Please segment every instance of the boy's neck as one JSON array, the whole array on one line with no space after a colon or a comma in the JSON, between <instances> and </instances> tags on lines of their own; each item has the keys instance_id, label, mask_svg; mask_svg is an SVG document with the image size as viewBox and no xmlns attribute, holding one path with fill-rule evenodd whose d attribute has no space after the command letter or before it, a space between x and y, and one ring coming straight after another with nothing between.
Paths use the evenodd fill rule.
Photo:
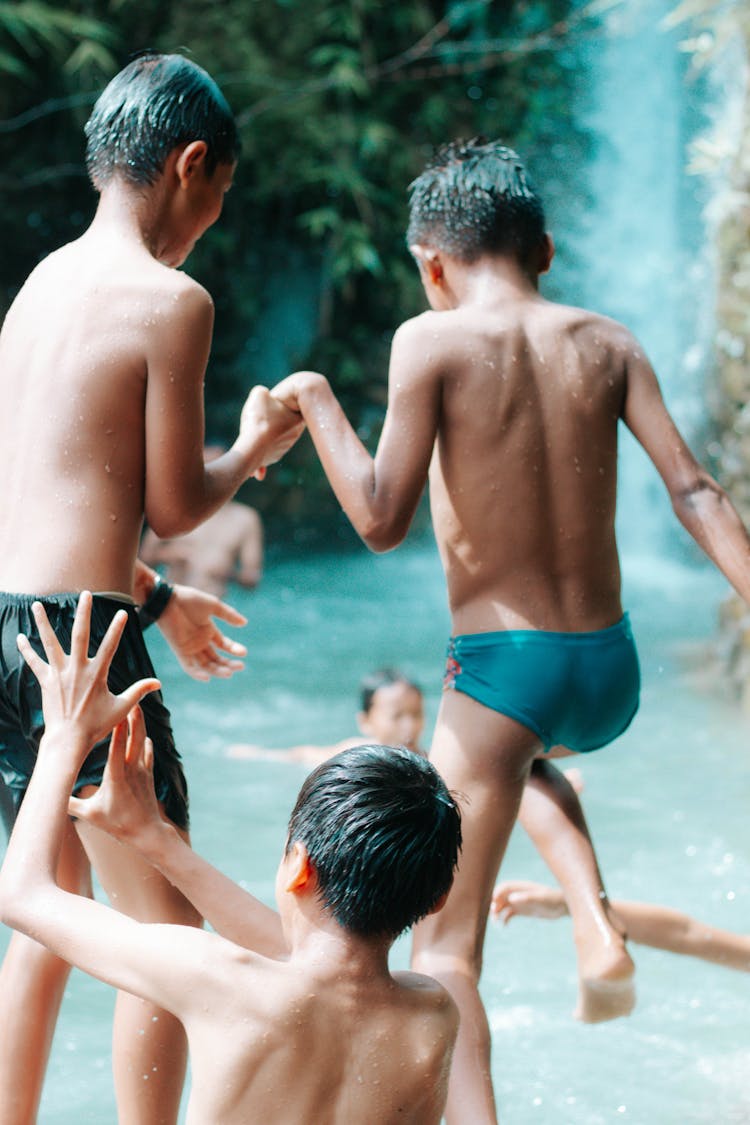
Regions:
<instances>
[{"instance_id":1,"label":"boy's neck","mask_svg":"<svg viewBox=\"0 0 750 1125\"><path fill-rule=\"evenodd\" d=\"M446 286L450 287L456 307L492 307L500 303L504 304L510 301L524 301L538 298L538 276L528 273L515 258L507 256L485 256L471 263L465 263L452 258L444 264Z\"/></svg>"},{"instance_id":2,"label":"boy's neck","mask_svg":"<svg viewBox=\"0 0 750 1125\"><path fill-rule=\"evenodd\" d=\"M164 193L159 180L154 184L136 188L119 177L115 177L102 189L94 218L89 229L96 234L118 239L131 245L139 244L154 258L159 258L159 237L165 205Z\"/></svg>"},{"instance_id":3,"label":"boy's neck","mask_svg":"<svg viewBox=\"0 0 750 1125\"><path fill-rule=\"evenodd\" d=\"M338 924L327 911L321 910L317 918L311 917L307 911L298 911L294 917L285 920L285 931L290 950L290 961L304 964L305 968L315 976L354 979L371 980L390 976L388 961L392 940L386 937L365 937L355 934Z\"/></svg>"}]
</instances>

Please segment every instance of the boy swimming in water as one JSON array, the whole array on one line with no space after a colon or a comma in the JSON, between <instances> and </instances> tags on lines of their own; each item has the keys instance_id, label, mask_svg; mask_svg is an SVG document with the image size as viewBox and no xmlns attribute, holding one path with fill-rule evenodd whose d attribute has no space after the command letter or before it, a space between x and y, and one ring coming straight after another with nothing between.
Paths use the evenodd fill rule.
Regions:
<instances>
[{"instance_id":1,"label":"boy swimming in water","mask_svg":"<svg viewBox=\"0 0 750 1125\"><path fill-rule=\"evenodd\" d=\"M99 199L94 220L83 236L46 257L31 274L7 314L0 338L0 447L3 451L5 487L0 519L0 586L2 670L0 689L0 770L17 811L31 775L43 726L38 687L18 659L14 636L35 630L30 605L40 595L59 634L69 636L79 590L95 590L93 637L100 639L116 612L126 604L129 624L112 674L119 689L152 671L140 631L146 621L173 615L168 589L146 568L135 568L143 517L163 536L186 531L218 509L246 479L282 454L300 432L264 388L253 389L244 408L238 438L226 454L205 466L203 383L212 334L213 305L204 289L178 269L202 234L219 216L240 146L231 111L214 81L195 63L176 55L148 55L131 62L103 91L86 126L88 169ZM68 967L25 938L14 934L0 976L0 1119L4 1125L25 1125L35 1119L49 1047ZM115 1074L120 1118L140 1125L175 1121L186 1063L184 1034L177 1021L126 995L117 1004ZM200 923L194 908L133 855L94 835L86 841L88 856L120 909L144 920ZM166 708L157 692L145 704L147 726L154 743L158 795L173 822L185 833L188 825L186 787ZM193 630L185 659L192 671L205 676L221 664L214 627L205 611L201 620L171 622ZM61 874L72 891L89 887L88 861L70 825L61 857ZM103 742L84 763L77 787L94 786L100 782L108 749Z\"/></svg>"},{"instance_id":2,"label":"boy swimming in water","mask_svg":"<svg viewBox=\"0 0 750 1125\"><path fill-rule=\"evenodd\" d=\"M750 600L750 539L724 492L696 462L665 408L655 376L639 345L624 327L592 312L549 302L538 294L538 280L554 257L542 205L518 156L500 143L473 141L445 146L412 186L408 241L432 309L400 326L392 342L387 413L374 459L349 424L323 375L294 373L272 392L304 418L333 489L354 527L374 551L389 550L404 538L429 475L433 525L445 572L453 627L443 695L430 756L451 790L466 795L463 859L445 910L416 927L414 965L447 985L462 1014L446 1111L450 1125L481 1125L497 1121L491 1078L489 1028L478 990L485 930L495 880L528 778L551 807L560 801L559 775L549 757L597 749L622 734L638 707L639 673L635 646L620 598L620 570L614 527L619 422L627 424L663 477L679 519L746 600ZM567 851L543 856L563 887L574 921L579 970L579 1017L595 1021L627 1013L633 1005L632 962L606 899L590 841L573 824Z\"/></svg>"},{"instance_id":3,"label":"boy swimming in water","mask_svg":"<svg viewBox=\"0 0 750 1125\"><path fill-rule=\"evenodd\" d=\"M446 990L428 977L389 971L388 954L395 937L420 917L440 908L450 887L461 841L459 810L436 771L424 758L402 749L369 745L346 751L317 768L304 782L292 814L276 880L278 915L192 854L176 828L159 814L139 701L159 681L143 679L116 696L108 689L107 673L127 617L119 611L90 659L91 594L81 594L66 656L38 602L32 611L48 664L22 636L18 643L41 687L46 726L33 776L0 873L0 917L96 977L171 1011L184 1025L191 1048L192 1091L186 1119L192 1123L291 1125L372 1123L438 1125L445 1100L450 1056L457 1028L457 1011ZM57 885L57 861L67 828L70 793L86 754L115 725L106 778L95 798L72 800L70 810L135 848L187 894L219 932L210 934L193 927L145 924Z\"/></svg>"},{"instance_id":4,"label":"boy swimming in water","mask_svg":"<svg viewBox=\"0 0 750 1125\"><path fill-rule=\"evenodd\" d=\"M308 765L315 765L346 749L371 741L383 745L402 746L415 753L424 753L419 743L424 727L424 699L421 689L401 672L392 668L385 668L365 676L360 686L360 709L356 717L360 735L345 739L331 746L303 744L285 749L271 749L248 744L235 744L229 747L228 757L304 763Z\"/></svg>"}]
</instances>

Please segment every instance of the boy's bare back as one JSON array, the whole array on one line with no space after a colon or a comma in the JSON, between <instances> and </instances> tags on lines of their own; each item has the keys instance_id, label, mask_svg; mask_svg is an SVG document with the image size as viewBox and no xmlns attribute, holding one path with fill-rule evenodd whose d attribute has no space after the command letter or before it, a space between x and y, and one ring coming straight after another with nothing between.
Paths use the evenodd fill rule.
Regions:
<instances>
[{"instance_id":1,"label":"boy's bare back","mask_svg":"<svg viewBox=\"0 0 750 1125\"><path fill-rule=\"evenodd\" d=\"M7 316L0 339L0 395L7 408L0 415L0 443L4 451L7 492L0 519L0 539L15 545L0 561L0 589L41 593L81 589L131 591L133 566L146 500L152 505L170 490L170 432L184 420L188 398L202 393L202 371L211 334L212 304L206 292L188 277L157 262L144 247L132 245L116 233L89 233L52 254L31 274ZM150 439L146 447L146 412ZM150 495L143 493L148 475Z\"/></svg>"},{"instance_id":2,"label":"boy's bare back","mask_svg":"<svg viewBox=\"0 0 750 1125\"><path fill-rule=\"evenodd\" d=\"M515 296L492 304L427 313L407 326L418 349L431 339L441 399L436 448L430 471L430 500L436 537L444 563L455 632L466 633L495 629L532 628L559 631L597 629L610 625L622 615L619 596L620 578L614 528L618 421L625 403L628 365L634 350L625 329L590 312L550 303L537 296Z\"/></svg>"},{"instance_id":3,"label":"boy's bare back","mask_svg":"<svg viewBox=\"0 0 750 1125\"><path fill-rule=\"evenodd\" d=\"M217 982L199 981L196 991L207 989L204 997L195 996L195 1017L185 1019L194 1066L189 1121L245 1125L251 1121L289 1125L349 1125L353 1122L438 1124L445 1098L451 1047L457 1023L456 1009L445 991L431 979L412 974L378 975L365 963L349 965L346 958L321 959L314 969L309 958L276 963L224 944L224 954L216 960Z\"/></svg>"}]
</instances>

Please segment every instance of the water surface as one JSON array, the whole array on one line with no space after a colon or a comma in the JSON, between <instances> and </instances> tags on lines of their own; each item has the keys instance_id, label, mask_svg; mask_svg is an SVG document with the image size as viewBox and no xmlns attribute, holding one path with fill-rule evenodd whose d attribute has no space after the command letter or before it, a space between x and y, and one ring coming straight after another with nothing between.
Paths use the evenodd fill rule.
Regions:
<instances>
[{"instance_id":1,"label":"water surface","mask_svg":"<svg viewBox=\"0 0 750 1125\"><path fill-rule=\"evenodd\" d=\"M185 679L155 630L152 645L190 780L195 846L217 865L269 902L285 821L305 770L298 765L227 760L226 745L245 740L279 747L302 741L332 742L353 732L357 684L362 673L395 662L425 687L430 725L436 713L448 621L439 563L430 546L404 548L392 555L293 559L271 562L261 587L252 594L234 590L233 599L249 616L247 671L228 682L201 686ZM645 685L641 711L631 728L613 747L580 760L586 781L585 803L610 894L667 903L722 926L750 933L750 842L747 825L750 805L750 721L708 684L704 675L716 611L726 586L709 571L647 558L625 558L626 599L641 651ZM517 919L507 928L492 926L487 945L484 990L494 1034L494 1071L505 1125L588 1125L624 1121L637 1125L682 1125L686 1122L750 1122L748 1011L749 977L700 962L636 948L640 1001L632 1018L590 1028L574 1023L575 963L569 924ZM110 989L74 972L61 1017L40 1119L41 1125L107 1125L115 1120L109 1065ZM547 879L540 862L519 829L514 835L503 871L509 876ZM401 942L393 961L404 966L409 948Z\"/></svg>"}]
</instances>

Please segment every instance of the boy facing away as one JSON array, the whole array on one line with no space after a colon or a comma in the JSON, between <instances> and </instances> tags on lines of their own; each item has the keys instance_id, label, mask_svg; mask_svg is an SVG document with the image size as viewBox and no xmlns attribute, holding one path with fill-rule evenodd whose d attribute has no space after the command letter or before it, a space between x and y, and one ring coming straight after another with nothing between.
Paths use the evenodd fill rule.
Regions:
<instances>
[{"instance_id":1,"label":"boy facing away","mask_svg":"<svg viewBox=\"0 0 750 1125\"><path fill-rule=\"evenodd\" d=\"M637 342L624 327L592 312L548 302L538 292L538 276L549 268L554 253L541 204L517 155L498 143L474 141L446 146L412 186L408 244L417 261L431 310L401 325L392 343L387 414L374 460L360 442L323 376L309 372L293 374L272 392L303 417L336 495L360 536L376 552L393 548L404 538L429 474L433 524L446 577L452 628L445 684L430 756L451 790L466 796L463 856L445 911L415 929L415 966L446 984L462 1012L446 1113L450 1124L495 1122L488 1024L478 991L486 924L495 879L528 777L540 798L564 816L569 793L548 758L602 747L626 729L638 707L639 673L636 651L620 598L620 570L615 532L618 424L623 420L647 452L666 484L678 518L746 600L750 600L750 539L723 491L696 462L665 408L655 375ZM574 921L580 984L578 1016L593 1021L627 1013L633 1005L632 963L607 902L583 819L569 823L565 848L546 848L560 833L535 841L562 887Z\"/></svg>"},{"instance_id":2,"label":"boy facing away","mask_svg":"<svg viewBox=\"0 0 750 1125\"><path fill-rule=\"evenodd\" d=\"M212 333L213 305L205 289L176 269L220 213L240 148L232 113L214 81L185 57L151 55L136 59L112 80L97 102L86 128L88 169L100 198L94 219L82 237L49 255L32 273L9 309L0 337L0 439L6 475L0 522L0 657L0 770L17 812L30 777L43 724L38 688L18 658L14 635L35 629L30 610L33 597L41 597L60 635L69 637L78 590L94 589L94 639L100 639L117 610L127 605L128 625L112 674L120 689L151 672L132 595L156 618L169 594L143 567L136 573L136 556L144 515L161 536L187 531L220 507L244 480L281 455L299 431L263 388L254 388L243 411L238 438L223 456L205 466L203 384ZM0 978L0 1118L5 1125L25 1125L34 1118L67 967L18 934L13 936ZM176 1121L185 1065L185 1039L178 1022L125 995L117 1005L115 1071L120 1118L141 1124ZM92 837L86 850L109 894L116 895L119 908L139 918L200 923L195 911L162 877L144 878L147 870L137 856ZM148 730L154 742L157 791L170 819L185 833L188 825L186 788L166 709L157 692L144 703ZM89 887L89 864L71 825L61 857L61 876L72 891ZM87 759L76 785L79 789L100 783L106 755L105 743Z\"/></svg>"},{"instance_id":3,"label":"boy facing away","mask_svg":"<svg viewBox=\"0 0 750 1125\"><path fill-rule=\"evenodd\" d=\"M461 841L459 810L436 771L424 758L402 749L369 745L350 750L321 765L305 781L292 814L276 881L278 915L202 862L158 811L149 764L152 754L136 702L159 683L145 678L116 696L109 691L106 675L127 617L120 611L89 659L91 594L82 593L66 656L38 602L32 610L48 663L20 636L19 646L41 685L46 725L34 773L9 844L0 879L0 917L94 976L170 1010L184 1025L191 1048L192 1086L187 1122L229 1125L349 1125L356 1123L438 1125L445 1100L450 1055L457 1028L457 1011L446 990L427 977L388 971L388 952L396 936L419 918L440 907L450 887ZM92 824L112 830L179 885L220 932L140 922L58 885L55 872L67 825L71 789L90 749L115 724L103 787L92 800L72 799L69 811L90 820L85 835L101 834Z\"/></svg>"}]
</instances>

